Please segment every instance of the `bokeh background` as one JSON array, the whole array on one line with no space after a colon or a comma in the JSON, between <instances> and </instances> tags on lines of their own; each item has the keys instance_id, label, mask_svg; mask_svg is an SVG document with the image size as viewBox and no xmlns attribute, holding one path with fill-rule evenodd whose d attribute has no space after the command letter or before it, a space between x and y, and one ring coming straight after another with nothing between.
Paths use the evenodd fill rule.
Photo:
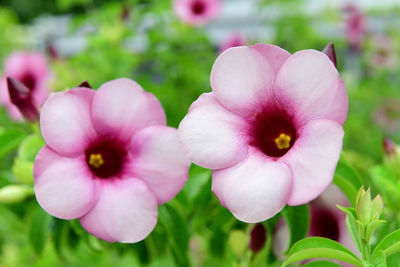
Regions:
<instances>
[{"instance_id":1,"label":"bokeh background","mask_svg":"<svg viewBox=\"0 0 400 267\"><path fill-rule=\"evenodd\" d=\"M11 52L21 50L38 50L47 56L53 74L51 85L53 92L75 87L86 80L95 88L112 79L126 77L133 79L158 98L166 111L168 124L176 128L190 105L201 93L210 91L209 77L212 64L227 42L234 40L235 44L273 43L293 53L302 49L322 50L330 41L335 45L339 71L349 94L349 116L344 126L345 134L342 158L361 174L364 184L374 186L374 174L379 175L384 153L382 144L385 136L400 143L400 1L375 1L269 0L257 1L223 0L221 14L204 25L195 27L181 21L173 11L172 1L129 0L123 1L93 0L0 0L0 63L4 61ZM16 200L0 199L0 266L185 266L189 264L196 266L246 266L242 259L247 257L251 225L239 222L220 204L210 190L210 171L192 165L190 177L183 191L169 203L160 207L159 223L152 234L145 240L136 244L108 244L86 233L76 220L66 221L54 218L42 211L31 192ZM38 128L27 123L17 123L9 118L4 108L0 108L0 188L12 184L32 186L32 160L42 144L40 140L27 140Z\"/></svg>"}]
</instances>

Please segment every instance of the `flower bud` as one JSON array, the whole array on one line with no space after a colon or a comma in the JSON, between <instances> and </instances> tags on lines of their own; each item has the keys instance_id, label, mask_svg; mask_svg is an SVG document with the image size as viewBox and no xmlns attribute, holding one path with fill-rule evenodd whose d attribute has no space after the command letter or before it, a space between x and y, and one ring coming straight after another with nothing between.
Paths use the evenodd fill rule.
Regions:
<instances>
[{"instance_id":1,"label":"flower bud","mask_svg":"<svg viewBox=\"0 0 400 267\"><path fill-rule=\"evenodd\" d=\"M383 150L385 158L389 159L392 158L396 157L398 154L398 149L396 145L390 138L386 137L385 137L383 141Z\"/></svg>"},{"instance_id":2,"label":"flower bud","mask_svg":"<svg viewBox=\"0 0 400 267\"><path fill-rule=\"evenodd\" d=\"M53 59L59 59L59 56L56 49L51 41L47 41L46 44L46 49L49 56Z\"/></svg>"},{"instance_id":3,"label":"flower bud","mask_svg":"<svg viewBox=\"0 0 400 267\"><path fill-rule=\"evenodd\" d=\"M14 162L14 164L12 168L12 171L16 178L19 183L26 184L33 184L33 162L21 160L17 158L16 158Z\"/></svg>"},{"instance_id":4,"label":"flower bud","mask_svg":"<svg viewBox=\"0 0 400 267\"><path fill-rule=\"evenodd\" d=\"M24 117L27 120L31 122L36 122L39 118L39 108L37 102L33 98L30 89L21 82L11 77L7 77L7 84L9 92L11 102L17 107Z\"/></svg>"},{"instance_id":5,"label":"flower bud","mask_svg":"<svg viewBox=\"0 0 400 267\"><path fill-rule=\"evenodd\" d=\"M383 208L383 200L381 196L379 195L378 195L372 200L371 207L371 219L374 220L378 220L382 212Z\"/></svg>"},{"instance_id":6,"label":"flower bud","mask_svg":"<svg viewBox=\"0 0 400 267\"><path fill-rule=\"evenodd\" d=\"M84 87L92 89L91 85L85 80L86 81L84 81L79 85L77 86L80 87Z\"/></svg>"},{"instance_id":7,"label":"flower bud","mask_svg":"<svg viewBox=\"0 0 400 267\"><path fill-rule=\"evenodd\" d=\"M358 220L365 226L374 221L379 220L379 218L382 212L383 208L383 200L380 195L376 195L376 196L371 202L371 198L370 189L369 187L366 192L364 188L360 188L356 198L356 209Z\"/></svg>"},{"instance_id":8,"label":"flower bud","mask_svg":"<svg viewBox=\"0 0 400 267\"><path fill-rule=\"evenodd\" d=\"M232 250L236 255L240 257L243 256L246 250L248 241L248 237L243 230L234 230L230 233L229 238L229 244Z\"/></svg>"},{"instance_id":9,"label":"flower bud","mask_svg":"<svg viewBox=\"0 0 400 267\"><path fill-rule=\"evenodd\" d=\"M371 220L371 201L370 188L368 188L366 192L363 187L359 190L362 190L357 196L356 208L357 216L361 223L365 225L367 225Z\"/></svg>"},{"instance_id":10,"label":"flower bud","mask_svg":"<svg viewBox=\"0 0 400 267\"><path fill-rule=\"evenodd\" d=\"M322 52L326 54L332 62L333 63L336 68L337 66L337 62L335 50L334 46L332 42L330 42L323 50Z\"/></svg>"},{"instance_id":11,"label":"flower bud","mask_svg":"<svg viewBox=\"0 0 400 267\"><path fill-rule=\"evenodd\" d=\"M267 235L265 227L260 223L258 224L256 224L250 233L250 242L249 246L251 250L255 253L261 251L264 246L266 242Z\"/></svg>"},{"instance_id":12,"label":"flower bud","mask_svg":"<svg viewBox=\"0 0 400 267\"><path fill-rule=\"evenodd\" d=\"M129 18L131 11L129 7L125 3L122 7L121 13L120 16L122 22L127 22Z\"/></svg>"},{"instance_id":13,"label":"flower bud","mask_svg":"<svg viewBox=\"0 0 400 267\"><path fill-rule=\"evenodd\" d=\"M24 200L29 196L33 194L33 188L22 185L7 185L1 188L0 189L0 203L6 203L8 204L20 202Z\"/></svg>"}]
</instances>

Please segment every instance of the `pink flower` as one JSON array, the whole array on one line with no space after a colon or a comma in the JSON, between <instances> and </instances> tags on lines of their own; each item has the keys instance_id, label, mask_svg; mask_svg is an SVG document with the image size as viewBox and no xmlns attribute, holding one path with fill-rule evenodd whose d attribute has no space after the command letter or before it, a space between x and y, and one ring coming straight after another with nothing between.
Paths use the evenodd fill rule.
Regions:
<instances>
[{"instance_id":1,"label":"pink flower","mask_svg":"<svg viewBox=\"0 0 400 267\"><path fill-rule=\"evenodd\" d=\"M188 24L195 26L201 26L211 20L215 18L219 15L221 9L221 5L220 0L175 0L174 5L174 10L179 19Z\"/></svg>"},{"instance_id":2,"label":"pink flower","mask_svg":"<svg viewBox=\"0 0 400 267\"><path fill-rule=\"evenodd\" d=\"M267 44L258 44L253 46L230 48L219 56L213 66L211 73L211 86L214 92L202 94L191 106L188 113L179 126L180 139L188 156L194 163L206 168L213 169L212 188L222 205L228 208L237 219L247 222L260 222L273 216L286 205L299 205L309 202L322 193L332 180L342 145L343 131L342 126L347 116L348 99L345 87L334 65L324 53L313 50L304 50L291 55L286 51L276 46Z\"/></svg>"},{"instance_id":3,"label":"pink flower","mask_svg":"<svg viewBox=\"0 0 400 267\"><path fill-rule=\"evenodd\" d=\"M376 72L377 69L397 70L398 66L398 60L396 54L397 54L398 46L397 42L393 41L393 39L387 36L380 34L376 34L371 37L369 50L366 51L367 58L367 62L370 68L371 68L371 72Z\"/></svg>"},{"instance_id":4,"label":"pink flower","mask_svg":"<svg viewBox=\"0 0 400 267\"><path fill-rule=\"evenodd\" d=\"M310 203L310 226L308 236L316 236L329 238L338 242L350 249L355 253L358 254L356 246L346 225L346 214L335 206L337 205L348 206L348 201L340 189L335 185L330 185L322 195ZM283 258L282 256L288 248L289 240L289 230L285 221L281 219L275 228L275 232L273 240L273 250L275 254L279 259ZM343 266L353 266L345 263L342 263Z\"/></svg>"},{"instance_id":5,"label":"pink flower","mask_svg":"<svg viewBox=\"0 0 400 267\"><path fill-rule=\"evenodd\" d=\"M346 23L346 30L347 40L349 45L351 49L353 49L357 51L361 48L361 44L363 40L365 33L365 25L364 16L359 9L355 6L350 4L345 9L348 13L348 15Z\"/></svg>"},{"instance_id":6,"label":"pink flower","mask_svg":"<svg viewBox=\"0 0 400 267\"><path fill-rule=\"evenodd\" d=\"M346 214L335 206L340 205L346 207L350 206L345 196L339 188L335 185L330 185L319 198L310 203L310 227L308 236L318 236L332 239L340 243L358 255L359 253L346 224ZM345 267L351 267L352 265L345 263L340 263Z\"/></svg>"},{"instance_id":7,"label":"pink flower","mask_svg":"<svg viewBox=\"0 0 400 267\"><path fill-rule=\"evenodd\" d=\"M96 91L81 87L65 92L57 93L48 99L42 109L40 121L42 133L47 145L38 153L34 165L34 187L37 200L44 210L56 217L67 219L79 218L82 225L89 233L109 242L137 242L143 239L152 231L157 221L157 206L173 198L180 190L186 182L190 163L185 157L180 145L176 129L165 126L166 120L164 112L158 100L151 94L146 92L134 81L127 79L117 79L104 84Z\"/></svg>"},{"instance_id":8,"label":"pink flower","mask_svg":"<svg viewBox=\"0 0 400 267\"><path fill-rule=\"evenodd\" d=\"M42 54L35 52L13 52L6 60L4 65L3 76L0 82L0 104L6 107L7 110L10 117L17 121L22 121L23 117L21 113L15 105L11 103L7 83L6 77L11 77L23 83L30 90L32 98L37 104L42 105L46 99L50 91L48 85L51 74L46 59Z\"/></svg>"},{"instance_id":9,"label":"pink flower","mask_svg":"<svg viewBox=\"0 0 400 267\"><path fill-rule=\"evenodd\" d=\"M221 53L227 49L233 47L241 46L245 45L246 40L245 39L241 34L234 34L230 36L229 37L229 38L224 41L221 45L219 49L219 53Z\"/></svg>"},{"instance_id":10,"label":"pink flower","mask_svg":"<svg viewBox=\"0 0 400 267\"><path fill-rule=\"evenodd\" d=\"M345 207L349 206L347 199L340 189L335 185L330 185L323 193L320 197L310 203L310 213L311 217L310 224L309 236L319 236L329 238L345 245L350 245L352 239L345 222L346 214L335 206L340 205Z\"/></svg>"},{"instance_id":11,"label":"pink flower","mask_svg":"<svg viewBox=\"0 0 400 267\"><path fill-rule=\"evenodd\" d=\"M400 99L395 97L386 97L381 100L381 104L377 106L372 115L372 118L376 124L378 124L385 132L390 133L395 133L400 130Z\"/></svg>"}]
</instances>

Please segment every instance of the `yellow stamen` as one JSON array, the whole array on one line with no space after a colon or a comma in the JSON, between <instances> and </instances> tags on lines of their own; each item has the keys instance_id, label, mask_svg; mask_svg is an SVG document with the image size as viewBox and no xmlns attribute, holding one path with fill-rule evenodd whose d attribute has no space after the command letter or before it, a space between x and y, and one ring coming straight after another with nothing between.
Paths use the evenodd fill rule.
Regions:
<instances>
[{"instance_id":1,"label":"yellow stamen","mask_svg":"<svg viewBox=\"0 0 400 267\"><path fill-rule=\"evenodd\" d=\"M89 164L94 167L97 168L98 168L104 164L104 161L101 154L91 154L89 160Z\"/></svg>"},{"instance_id":2,"label":"yellow stamen","mask_svg":"<svg viewBox=\"0 0 400 267\"><path fill-rule=\"evenodd\" d=\"M282 133L275 139L276 147L277 145L278 149L285 149L289 148L290 144L291 138L289 135Z\"/></svg>"}]
</instances>

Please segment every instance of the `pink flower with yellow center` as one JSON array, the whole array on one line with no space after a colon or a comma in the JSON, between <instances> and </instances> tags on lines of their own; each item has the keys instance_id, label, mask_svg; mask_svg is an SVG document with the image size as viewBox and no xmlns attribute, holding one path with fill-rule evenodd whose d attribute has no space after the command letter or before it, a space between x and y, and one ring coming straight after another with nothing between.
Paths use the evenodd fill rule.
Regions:
<instances>
[{"instance_id":1,"label":"pink flower with yellow center","mask_svg":"<svg viewBox=\"0 0 400 267\"><path fill-rule=\"evenodd\" d=\"M37 200L43 209L55 217L66 219L79 218L82 225L89 233L109 242L137 242L145 238L155 226L157 221L157 206L173 198L181 189L186 182L190 163L184 154L178 139L177 130L166 126L166 117L158 100L151 94L146 92L134 81L127 79L117 79L104 84L96 91L81 87L65 92L57 93L49 98L43 106L40 119L40 125L46 144L37 155L34 165L34 187Z\"/></svg>"},{"instance_id":2,"label":"pink flower with yellow center","mask_svg":"<svg viewBox=\"0 0 400 267\"><path fill-rule=\"evenodd\" d=\"M173 8L177 16L184 22L194 26L201 26L217 17L219 15L221 8L221 4L220 0L175 0Z\"/></svg>"},{"instance_id":3,"label":"pink flower with yellow center","mask_svg":"<svg viewBox=\"0 0 400 267\"><path fill-rule=\"evenodd\" d=\"M11 102L7 82L7 77L15 79L24 84L28 88L30 97L39 105L43 104L49 94L50 90L48 87L51 76L51 73L45 56L37 52L13 52L6 60L4 65L3 74L0 83L0 104L6 107L7 110L10 117L17 121L23 121L23 116L17 107Z\"/></svg>"},{"instance_id":4,"label":"pink flower with yellow center","mask_svg":"<svg viewBox=\"0 0 400 267\"><path fill-rule=\"evenodd\" d=\"M342 126L347 116L348 99L345 87L333 63L324 53L314 50L303 50L292 55L279 47L267 44L258 44L253 46L230 48L219 56L213 66L211 73L211 82L212 92L203 94L191 106L188 113L179 126L180 139L189 158L196 164L213 170L212 189L221 203L231 211L237 219L247 222L259 222L270 218L282 209L285 205L300 205L315 199L331 183L342 145L343 133Z\"/></svg>"}]
</instances>

